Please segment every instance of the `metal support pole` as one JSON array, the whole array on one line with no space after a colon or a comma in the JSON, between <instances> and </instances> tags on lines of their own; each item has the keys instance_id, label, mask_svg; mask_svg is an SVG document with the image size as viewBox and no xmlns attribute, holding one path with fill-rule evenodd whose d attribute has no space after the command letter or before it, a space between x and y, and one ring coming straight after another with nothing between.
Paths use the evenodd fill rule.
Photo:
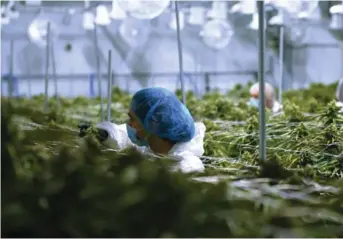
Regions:
<instances>
[{"instance_id":1,"label":"metal support pole","mask_svg":"<svg viewBox=\"0 0 343 239\"><path fill-rule=\"evenodd\" d=\"M284 27L285 26L281 25L279 31L279 91L278 93L279 103L282 104L283 82L283 73L284 69L283 65L284 53Z\"/></svg>"},{"instance_id":2,"label":"metal support pole","mask_svg":"<svg viewBox=\"0 0 343 239\"><path fill-rule=\"evenodd\" d=\"M10 42L10 54L9 71L8 88L8 94L10 98L11 96L12 98L14 89L13 74L14 58L14 42L12 39Z\"/></svg>"},{"instance_id":3,"label":"metal support pole","mask_svg":"<svg viewBox=\"0 0 343 239\"><path fill-rule=\"evenodd\" d=\"M28 91L28 98L31 98L31 91L32 93L31 88L31 68L28 63L27 65L26 63L25 65L25 69L27 72L28 78L26 78L27 85ZM27 56L27 54L24 54L24 61L27 63L30 61L30 56ZM27 49L28 45L24 47L23 51Z\"/></svg>"},{"instance_id":4,"label":"metal support pole","mask_svg":"<svg viewBox=\"0 0 343 239\"><path fill-rule=\"evenodd\" d=\"M32 94L30 93L32 92L31 89L31 79L29 78L27 80L28 92L28 96L30 99Z\"/></svg>"},{"instance_id":5,"label":"metal support pole","mask_svg":"<svg viewBox=\"0 0 343 239\"><path fill-rule=\"evenodd\" d=\"M112 83L112 87L116 85L115 80L115 75L113 71L112 70L111 76L111 80L112 78L111 83L112 81L111 85Z\"/></svg>"},{"instance_id":6,"label":"metal support pole","mask_svg":"<svg viewBox=\"0 0 343 239\"><path fill-rule=\"evenodd\" d=\"M266 106L265 97L265 82L264 78L265 72L265 20L264 1L262 0L257 1L258 7L258 19L259 25L258 32L259 40L258 38L259 48L259 70L258 74L259 84L259 94L260 98L259 103L260 101L259 108L259 123L260 139L259 146L260 156L260 160L263 161L266 159L266 134L265 123L266 125L265 118L265 104Z\"/></svg>"},{"instance_id":7,"label":"metal support pole","mask_svg":"<svg viewBox=\"0 0 343 239\"><path fill-rule=\"evenodd\" d=\"M44 111L47 111L48 109L49 100L48 95L49 74L50 56L50 22L48 22L47 24L47 28L46 45L46 57L45 62L46 60L45 71L45 96L44 107Z\"/></svg>"},{"instance_id":8,"label":"metal support pole","mask_svg":"<svg viewBox=\"0 0 343 239\"><path fill-rule=\"evenodd\" d=\"M126 81L126 89L127 93L130 93L130 87L131 89L130 84L130 78L126 78L125 83Z\"/></svg>"},{"instance_id":9,"label":"metal support pole","mask_svg":"<svg viewBox=\"0 0 343 239\"><path fill-rule=\"evenodd\" d=\"M54 42L51 42L51 54L52 68L52 72L54 83L55 92L56 106L58 109L59 105L58 88L58 84L56 68L56 61L54 47Z\"/></svg>"},{"instance_id":10,"label":"metal support pole","mask_svg":"<svg viewBox=\"0 0 343 239\"><path fill-rule=\"evenodd\" d=\"M177 30L177 44L178 50L179 68L179 75L181 84L182 100L183 103L186 104L185 88L183 74L183 60L182 49L182 45L180 33L180 27L179 12L178 1L176 0L174 1L175 5L176 22Z\"/></svg>"},{"instance_id":11,"label":"metal support pole","mask_svg":"<svg viewBox=\"0 0 343 239\"><path fill-rule=\"evenodd\" d=\"M108 71L107 86L108 90L107 109L107 121L111 121L111 104L112 86L112 53L110 49L108 52Z\"/></svg>"},{"instance_id":12,"label":"metal support pole","mask_svg":"<svg viewBox=\"0 0 343 239\"><path fill-rule=\"evenodd\" d=\"M97 30L97 25L95 25L94 30L94 43L95 47L96 63L96 67L98 86L98 92L100 100L100 120L103 121L104 114L103 113L103 103L102 90L101 81L102 83L100 72L101 69L100 64L100 58L98 45Z\"/></svg>"},{"instance_id":13,"label":"metal support pole","mask_svg":"<svg viewBox=\"0 0 343 239\"><path fill-rule=\"evenodd\" d=\"M205 76L205 92L208 93L209 93L211 89L210 88L210 77L208 73L205 73L204 78Z\"/></svg>"}]
</instances>

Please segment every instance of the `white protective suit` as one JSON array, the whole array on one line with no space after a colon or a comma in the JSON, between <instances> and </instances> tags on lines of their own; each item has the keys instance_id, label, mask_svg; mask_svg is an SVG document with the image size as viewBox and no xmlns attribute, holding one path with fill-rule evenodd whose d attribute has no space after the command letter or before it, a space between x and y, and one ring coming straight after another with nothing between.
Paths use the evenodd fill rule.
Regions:
<instances>
[{"instance_id":1,"label":"white protective suit","mask_svg":"<svg viewBox=\"0 0 343 239\"><path fill-rule=\"evenodd\" d=\"M175 158L177 160L176 169L178 169L185 173L194 172L199 172L204 171L204 166L200 158L204 153L204 149L203 144L206 128L203 123L199 122L194 124L196 129L195 135L191 141L184 143L179 143L175 144L168 154L171 158ZM132 143L128 136L126 124L122 124L118 125L110 122L100 122L96 127L107 131L109 135L107 140L103 141L105 145L112 148L123 149L131 146L137 148L141 152L145 154L154 154L149 148L145 147L140 147Z\"/></svg>"},{"instance_id":2,"label":"white protective suit","mask_svg":"<svg viewBox=\"0 0 343 239\"><path fill-rule=\"evenodd\" d=\"M272 111L273 113L277 113L281 111L283 107L282 106L278 101L274 101L273 108L272 106Z\"/></svg>"},{"instance_id":3,"label":"white protective suit","mask_svg":"<svg viewBox=\"0 0 343 239\"><path fill-rule=\"evenodd\" d=\"M343 102L336 102L336 105L341 108L339 112L342 113L343 113Z\"/></svg>"}]
</instances>

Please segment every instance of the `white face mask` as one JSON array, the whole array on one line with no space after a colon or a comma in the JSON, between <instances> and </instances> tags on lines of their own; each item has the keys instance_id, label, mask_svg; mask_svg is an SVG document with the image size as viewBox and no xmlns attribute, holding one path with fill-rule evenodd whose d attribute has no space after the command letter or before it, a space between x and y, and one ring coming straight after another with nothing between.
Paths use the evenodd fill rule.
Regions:
<instances>
[{"instance_id":1,"label":"white face mask","mask_svg":"<svg viewBox=\"0 0 343 239\"><path fill-rule=\"evenodd\" d=\"M132 143L136 144L138 146L142 146L149 147L149 145L147 139L150 135L149 135L143 139L138 139L137 136L137 131L136 129L132 127L127 124L126 124L128 136Z\"/></svg>"}]
</instances>

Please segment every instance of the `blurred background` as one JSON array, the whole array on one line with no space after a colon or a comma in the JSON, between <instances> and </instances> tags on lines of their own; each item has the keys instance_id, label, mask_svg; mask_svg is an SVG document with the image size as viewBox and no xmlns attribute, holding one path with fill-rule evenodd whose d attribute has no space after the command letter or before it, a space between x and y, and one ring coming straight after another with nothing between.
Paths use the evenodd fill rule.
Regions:
<instances>
[{"instance_id":1,"label":"blurred background","mask_svg":"<svg viewBox=\"0 0 343 239\"><path fill-rule=\"evenodd\" d=\"M10 91L8 81L13 80L13 95L29 96L44 93L44 81L48 72L49 83L49 95L53 95L57 86L59 96L68 97L87 96L100 94L96 76L100 76L103 94L107 92L108 49L112 51L113 84L131 93L148 86L159 86L174 90L180 88L177 32L174 2L165 0L143 1L136 0L92 1L1 1L1 95L8 95ZM198 96L215 89L225 92L238 83L243 84L257 80L258 62L257 10L255 1L178 1L180 34L182 49L182 63L186 90L193 90ZM343 76L343 49L342 45L343 17L341 1L292 1L270 0L266 2L266 80L276 87L281 86L283 90L305 88L312 82L333 83ZM282 72L282 84L280 84L280 72ZM331 7L337 5L336 10Z\"/></svg>"}]
</instances>

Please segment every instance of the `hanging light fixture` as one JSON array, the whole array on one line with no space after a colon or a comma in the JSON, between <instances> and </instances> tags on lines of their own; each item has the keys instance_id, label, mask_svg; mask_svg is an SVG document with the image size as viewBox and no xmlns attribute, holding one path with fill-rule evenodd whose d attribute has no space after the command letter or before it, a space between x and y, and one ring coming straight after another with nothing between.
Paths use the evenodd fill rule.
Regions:
<instances>
[{"instance_id":1,"label":"hanging light fixture","mask_svg":"<svg viewBox=\"0 0 343 239\"><path fill-rule=\"evenodd\" d=\"M144 0L117 0L117 3L119 7L133 17L139 19L152 19L162 14L168 7L170 3L170 0L148 0L150 1Z\"/></svg>"},{"instance_id":2,"label":"hanging light fixture","mask_svg":"<svg viewBox=\"0 0 343 239\"><path fill-rule=\"evenodd\" d=\"M212 7L207 16L210 20L205 23L202 30L200 34L205 44L211 48L216 49L222 49L227 47L233 35L233 30L232 26L228 23L227 16L227 2L223 1L215 1L212 3Z\"/></svg>"},{"instance_id":3,"label":"hanging light fixture","mask_svg":"<svg viewBox=\"0 0 343 239\"><path fill-rule=\"evenodd\" d=\"M304 19L306 18L310 18L310 17L318 7L318 0L303 1L299 1L277 0L269 0L270 4L275 6L278 8L280 8L288 13L292 16L296 18Z\"/></svg>"},{"instance_id":4,"label":"hanging light fixture","mask_svg":"<svg viewBox=\"0 0 343 239\"><path fill-rule=\"evenodd\" d=\"M283 14L284 19L291 23L286 23L285 35L288 40L293 44L297 45L301 45L304 41L306 36L308 25L307 20L312 18L314 13L318 6L318 0L303 1L269 0L272 6L276 6L279 10L279 12Z\"/></svg>"},{"instance_id":5,"label":"hanging light fixture","mask_svg":"<svg viewBox=\"0 0 343 239\"><path fill-rule=\"evenodd\" d=\"M31 41L40 47L45 47L47 42L47 26L50 21L50 35L51 39L57 39L59 35L59 30L56 24L46 18L41 14L41 15L32 21L28 28L28 36L30 40Z\"/></svg>"},{"instance_id":6,"label":"hanging light fixture","mask_svg":"<svg viewBox=\"0 0 343 239\"><path fill-rule=\"evenodd\" d=\"M94 22L99 25L109 25L111 22L109 14L107 7L103 5L98 5L96 9L96 15L95 20Z\"/></svg>"},{"instance_id":7,"label":"hanging light fixture","mask_svg":"<svg viewBox=\"0 0 343 239\"><path fill-rule=\"evenodd\" d=\"M93 30L95 26L94 21L94 16L92 12L86 11L83 14L83 28L86 30Z\"/></svg>"},{"instance_id":8,"label":"hanging light fixture","mask_svg":"<svg viewBox=\"0 0 343 239\"><path fill-rule=\"evenodd\" d=\"M117 0L112 0L112 9L110 14L111 18L115 19L116 20L122 20L126 18L127 16L126 12L122 9L120 7L117 2Z\"/></svg>"},{"instance_id":9,"label":"hanging light fixture","mask_svg":"<svg viewBox=\"0 0 343 239\"><path fill-rule=\"evenodd\" d=\"M258 30L259 26L259 21L258 21L259 19L258 14L259 13L255 12L252 17L252 20L250 24L249 23L249 28L253 30Z\"/></svg>"},{"instance_id":10,"label":"hanging light fixture","mask_svg":"<svg viewBox=\"0 0 343 239\"><path fill-rule=\"evenodd\" d=\"M249 23L249 28L253 30L256 30L257 31L259 27L259 21L258 12L255 12L252 16L252 20L250 24ZM267 23L268 22L264 21L264 29L266 29Z\"/></svg>"},{"instance_id":11,"label":"hanging light fixture","mask_svg":"<svg viewBox=\"0 0 343 239\"><path fill-rule=\"evenodd\" d=\"M312 0L310 1L300 1L301 3L299 7L299 9L297 14L297 18L302 19L308 19L312 18L313 14L318 7L318 0Z\"/></svg>"},{"instance_id":12,"label":"hanging light fixture","mask_svg":"<svg viewBox=\"0 0 343 239\"><path fill-rule=\"evenodd\" d=\"M250 4L253 4L249 7L249 11L252 12L253 12L252 19L249 25L249 28L255 31L257 31L259 28L259 19L257 5L256 0L255 0ZM265 19L264 24L264 28L265 30L267 26L267 22ZM279 15L279 17L274 19L273 21L277 21L282 20L278 18L280 17ZM267 1L268 5L270 2L271 1Z\"/></svg>"},{"instance_id":13,"label":"hanging light fixture","mask_svg":"<svg viewBox=\"0 0 343 239\"><path fill-rule=\"evenodd\" d=\"M93 30L95 27L95 19L94 15L90 9L90 5L89 0L85 0L84 2L84 6L83 19L82 25L85 30Z\"/></svg>"},{"instance_id":14,"label":"hanging light fixture","mask_svg":"<svg viewBox=\"0 0 343 239\"><path fill-rule=\"evenodd\" d=\"M188 20L188 23L192 25L203 25L205 21L205 8L196 6L190 8L190 12Z\"/></svg>"},{"instance_id":15,"label":"hanging light fixture","mask_svg":"<svg viewBox=\"0 0 343 239\"><path fill-rule=\"evenodd\" d=\"M222 49L228 46L229 43L233 34L233 30L229 23L225 21L221 20L214 19L214 20L209 21L204 25L203 29L200 34L202 37L205 44L214 49Z\"/></svg>"},{"instance_id":16,"label":"hanging light fixture","mask_svg":"<svg viewBox=\"0 0 343 239\"><path fill-rule=\"evenodd\" d=\"M257 9L257 5L255 0L251 1L245 0L243 1L241 1L238 6L234 5L232 11L240 12L244 14L248 14L251 15L252 13L252 19L249 25L249 28L253 30L258 30L259 26L259 19ZM264 27L266 28L266 21Z\"/></svg>"},{"instance_id":17,"label":"hanging light fixture","mask_svg":"<svg viewBox=\"0 0 343 239\"><path fill-rule=\"evenodd\" d=\"M227 18L227 2L225 1L213 1L212 6L210 11L208 12L207 17L211 19L219 19L226 20Z\"/></svg>"},{"instance_id":18,"label":"hanging light fixture","mask_svg":"<svg viewBox=\"0 0 343 239\"><path fill-rule=\"evenodd\" d=\"M230 13L239 13L249 15L254 14L256 11L256 0L243 0L238 3L232 6L230 10Z\"/></svg>"},{"instance_id":19,"label":"hanging light fixture","mask_svg":"<svg viewBox=\"0 0 343 239\"><path fill-rule=\"evenodd\" d=\"M343 30L343 2L342 0L342 4L332 6L330 9L331 19L330 25L330 29L334 29Z\"/></svg>"},{"instance_id":20,"label":"hanging light fixture","mask_svg":"<svg viewBox=\"0 0 343 239\"><path fill-rule=\"evenodd\" d=\"M19 18L19 13L16 9L16 6L15 1L12 0L8 2L7 9L7 16L11 19L15 19Z\"/></svg>"},{"instance_id":21,"label":"hanging light fixture","mask_svg":"<svg viewBox=\"0 0 343 239\"><path fill-rule=\"evenodd\" d=\"M177 30L176 16L175 12L171 12L171 21L169 23L169 27L173 30ZM185 16L184 12L180 11L179 14L179 22L180 30L184 29L185 25Z\"/></svg>"},{"instance_id":22,"label":"hanging light fixture","mask_svg":"<svg viewBox=\"0 0 343 239\"><path fill-rule=\"evenodd\" d=\"M10 18L7 16L6 9L3 5L1 8L1 25L6 25L10 23Z\"/></svg>"}]
</instances>

